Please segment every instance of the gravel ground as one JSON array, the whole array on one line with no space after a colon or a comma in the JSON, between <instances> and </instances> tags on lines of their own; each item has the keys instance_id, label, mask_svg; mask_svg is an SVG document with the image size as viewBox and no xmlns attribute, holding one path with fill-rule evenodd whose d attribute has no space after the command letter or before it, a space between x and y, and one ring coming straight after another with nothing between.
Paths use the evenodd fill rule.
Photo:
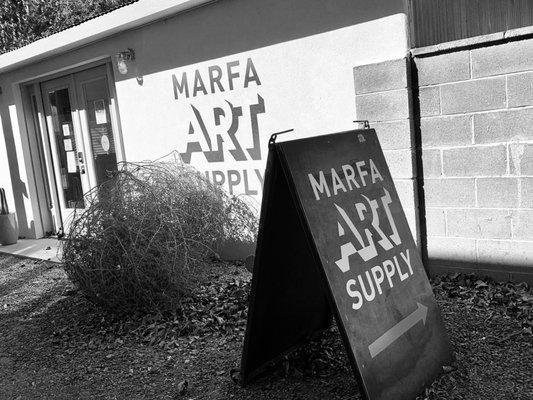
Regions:
<instances>
[{"instance_id":1,"label":"gravel ground","mask_svg":"<svg viewBox=\"0 0 533 400\"><path fill-rule=\"evenodd\" d=\"M198 299L187 304L188 320L152 316L114 317L96 308L74 289L61 268L55 264L0 255L0 395L0 399L322 399L360 399L357 385L348 366L338 334L333 328L275 366L271 375L244 389L233 381L239 365L246 318L246 296L250 277L243 267L236 265L215 264L211 267L209 284L201 288ZM457 359L452 371L444 375L421 395L420 399L533 399L533 341L531 333L533 310L533 292L525 285L496 284L476 278L454 275L435 280L434 288Z\"/></svg>"}]
</instances>

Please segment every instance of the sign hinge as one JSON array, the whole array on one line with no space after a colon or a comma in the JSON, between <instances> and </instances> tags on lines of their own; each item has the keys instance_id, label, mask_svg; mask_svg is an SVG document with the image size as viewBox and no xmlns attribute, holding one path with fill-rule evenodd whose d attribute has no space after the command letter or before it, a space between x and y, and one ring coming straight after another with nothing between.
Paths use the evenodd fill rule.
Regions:
<instances>
[{"instance_id":1,"label":"sign hinge","mask_svg":"<svg viewBox=\"0 0 533 400\"><path fill-rule=\"evenodd\" d=\"M294 129L287 129L289 130L280 131L282 132L273 133L270 138L268 143L269 147L269 148L274 144L276 140L278 135L283 134L294 131Z\"/></svg>"},{"instance_id":2,"label":"sign hinge","mask_svg":"<svg viewBox=\"0 0 533 400\"><path fill-rule=\"evenodd\" d=\"M370 125L368 120L354 120L353 122L357 124L362 124L362 129L370 129Z\"/></svg>"}]
</instances>

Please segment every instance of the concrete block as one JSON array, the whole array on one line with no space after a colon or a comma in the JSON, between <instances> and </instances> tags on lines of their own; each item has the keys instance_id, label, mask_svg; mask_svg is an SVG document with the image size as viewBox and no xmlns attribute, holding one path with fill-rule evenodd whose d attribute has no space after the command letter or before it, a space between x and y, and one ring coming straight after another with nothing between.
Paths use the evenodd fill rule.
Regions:
<instances>
[{"instance_id":1,"label":"concrete block","mask_svg":"<svg viewBox=\"0 0 533 400\"><path fill-rule=\"evenodd\" d=\"M415 61L418 73L418 81L420 86L465 80L470 79L470 60L469 51L459 51L435 56L416 58Z\"/></svg>"},{"instance_id":2,"label":"concrete block","mask_svg":"<svg viewBox=\"0 0 533 400\"><path fill-rule=\"evenodd\" d=\"M450 209L446 211L447 235L453 237L485 238L496 239L511 239L511 217L508 210L480 209Z\"/></svg>"},{"instance_id":3,"label":"concrete block","mask_svg":"<svg viewBox=\"0 0 533 400\"><path fill-rule=\"evenodd\" d=\"M393 60L374 64L358 66L354 68L355 90L356 94L368 93L405 88L407 87L407 78L408 76L406 59Z\"/></svg>"},{"instance_id":4,"label":"concrete block","mask_svg":"<svg viewBox=\"0 0 533 400\"><path fill-rule=\"evenodd\" d=\"M384 155L386 160L393 178L413 178L415 175L413 166L414 160L413 154L411 150L385 150Z\"/></svg>"},{"instance_id":5,"label":"concrete block","mask_svg":"<svg viewBox=\"0 0 533 400\"><path fill-rule=\"evenodd\" d=\"M372 124L371 127L375 129L382 148L384 150L409 149L413 147L413 142L410 120L400 120L402 121L386 122L381 122Z\"/></svg>"},{"instance_id":6,"label":"concrete block","mask_svg":"<svg viewBox=\"0 0 533 400\"><path fill-rule=\"evenodd\" d=\"M424 182L425 204L429 207L475 207L475 197L474 178L455 178L453 179L425 179Z\"/></svg>"},{"instance_id":7,"label":"concrete block","mask_svg":"<svg viewBox=\"0 0 533 400\"><path fill-rule=\"evenodd\" d=\"M519 207L524 208L533 208L533 178L521 178L519 180L520 184Z\"/></svg>"},{"instance_id":8,"label":"concrete block","mask_svg":"<svg viewBox=\"0 0 533 400\"><path fill-rule=\"evenodd\" d=\"M440 87L426 87L419 89L419 95L420 113L421 117L440 115L441 111L440 102Z\"/></svg>"},{"instance_id":9,"label":"concrete block","mask_svg":"<svg viewBox=\"0 0 533 400\"><path fill-rule=\"evenodd\" d=\"M423 171L424 177L429 177L433 178L442 176L442 172L441 149L423 149L422 154L422 159Z\"/></svg>"},{"instance_id":10,"label":"concrete block","mask_svg":"<svg viewBox=\"0 0 533 400\"><path fill-rule=\"evenodd\" d=\"M533 105L533 72L528 72L523 74L511 75L507 77L508 81L507 85L508 95L508 107L515 107Z\"/></svg>"},{"instance_id":11,"label":"concrete block","mask_svg":"<svg viewBox=\"0 0 533 400\"><path fill-rule=\"evenodd\" d=\"M488 208L514 208L518 207L519 200L518 193L518 179L514 178L477 178L477 192L478 206Z\"/></svg>"},{"instance_id":12,"label":"concrete block","mask_svg":"<svg viewBox=\"0 0 533 400\"><path fill-rule=\"evenodd\" d=\"M466 145L471 144L472 141L471 116L465 115L460 115L460 116L425 118L421 118L421 135L423 147L445 146Z\"/></svg>"},{"instance_id":13,"label":"concrete block","mask_svg":"<svg viewBox=\"0 0 533 400\"><path fill-rule=\"evenodd\" d=\"M401 204L404 209L415 209L417 205L416 198L416 184L414 179L394 179L395 188L396 188Z\"/></svg>"},{"instance_id":14,"label":"concrete block","mask_svg":"<svg viewBox=\"0 0 533 400\"><path fill-rule=\"evenodd\" d=\"M443 209L435 208L426 208L425 218L426 220L426 227L427 235L432 236L446 236L446 230L445 213Z\"/></svg>"},{"instance_id":15,"label":"concrete block","mask_svg":"<svg viewBox=\"0 0 533 400\"><path fill-rule=\"evenodd\" d=\"M492 265L500 265L509 268L520 266L524 266L531 267L533 264L533 242L529 241L505 240L507 241L495 240L478 240L477 244L478 254L478 259L479 263L484 263Z\"/></svg>"},{"instance_id":16,"label":"concrete block","mask_svg":"<svg viewBox=\"0 0 533 400\"><path fill-rule=\"evenodd\" d=\"M471 50L472 70L473 78L504 74L523 71L533 69L533 40L524 40L506 43L500 45L485 47Z\"/></svg>"},{"instance_id":17,"label":"concrete block","mask_svg":"<svg viewBox=\"0 0 533 400\"><path fill-rule=\"evenodd\" d=\"M511 212L512 218L513 234L513 238L517 239L533 241L533 210L516 210Z\"/></svg>"},{"instance_id":18,"label":"concrete block","mask_svg":"<svg viewBox=\"0 0 533 400\"><path fill-rule=\"evenodd\" d=\"M507 150L505 145L498 145L496 146L470 147L447 149L443 149L443 170L445 176L498 176L505 175L507 170Z\"/></svg>"},{"instance_id":19,"label":"concrete block","mask_svg":"<svg viewBox=\"0 0 533 400\"><path fill-rule=\"evenodd\" d=\"M477 258L476 253L476 240L474 239L445 237L439 236L427 236L427 243L428 257L435 260L458 261L468 263L476 262Z\"/></svg>"},{"instance_id":20,"label":"concrete block","mask_svg":"<svg viewBox=\"0 0 533 400\"><path fill-rule=\"evenodd\" d=\"M506 86L504 77L493 78L471 81L460 82L441 86L441 106L442 114L451 114L490 110L494 109L505 108L506 104Z\"/></svg>"},{"instance_id":21,"label":"concrete block","mask_svg":"<svg viewBox=\"0 0 533 400\"><path fill-rule=\"evenodd\" d=\"M394 91L360 95L356 95L356 111L357 119L360 119L372 121L386 121L409 118L409 98L407 89L403 89Z\"/></svg>"},{"instance_id":22,"label":"concrete block","mask_svg":"<svg viewBox=\"0 0 533 400\"><path fill-rule=\"evenodd\" d=\"M508 110L478 114L473 116L474 120L474 135L475 143L483 143L506 142L514 140L528 140L533 139L533 109L524 109L522 110Z\"/></svg>"},{"instance_id":23,"label":"concrete block","mask_svg":"<svg viewBox=\"0 0 533 400\"><path fill-rule=\"evenodd\" d=\"M533 175L533 144L514 143L509 145L510 166L510 170L511 174L518 175Z\"/></svg>"}]
</instances>

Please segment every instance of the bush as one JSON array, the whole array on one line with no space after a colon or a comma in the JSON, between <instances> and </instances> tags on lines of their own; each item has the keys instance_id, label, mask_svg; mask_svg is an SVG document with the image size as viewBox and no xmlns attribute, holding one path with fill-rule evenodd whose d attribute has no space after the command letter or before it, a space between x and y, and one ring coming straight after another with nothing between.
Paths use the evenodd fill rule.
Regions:
<instances>
[{"instance_id":1,"label":"bush","mask_svg":"<svg viewBox=\"0 0 533 400\"><path fill-rule=\"evenodd\" d=\"M70 227L70 233L63 246L63 265L69 277L89 299L111 311L120 313L141 310L165 312L175 310L183 296L188 296L202 277L202 266L214 253L214 248L227 239L254 241L257 227L256 215L253 209L240 198L228 196L220 187L212 184L191 167L174 162L155 162L138 164L124 163L110 180L85 195L86 208L76 213Z\"/></svg>"}]
</instances>

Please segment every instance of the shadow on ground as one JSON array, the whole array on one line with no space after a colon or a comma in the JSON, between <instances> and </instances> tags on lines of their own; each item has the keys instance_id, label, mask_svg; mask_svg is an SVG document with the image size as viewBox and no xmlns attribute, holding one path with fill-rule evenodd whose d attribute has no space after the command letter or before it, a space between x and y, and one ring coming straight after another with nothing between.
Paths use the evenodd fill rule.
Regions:
<instances>
[{"instance_id":1,"label":"shadow on ground","mask_svg":"<svg viewBox=\"0 0 533 400\"><path fill-rule=\"evenodd\" d=\"M138 334L135 323L109 315L92 305L73 289L64 272L57 265L7 256L0 256L0 382L0 399L233 399L237 400L252 399L360 399L356 382L346 362L338 335L331 336L330 347L334 349L331 365L325 365L319 376L310 377L294 369L285 374L283 368L244 389L233 382L230 371L239 366L242 347L242 335L211 334L169 337L152 343ZM527 286L517 287L488 284L474 279L471 283L460 280L443 281L435 286L436 295L456 356L456 364L452 372L442 376L421 398L434 399L508 399L524 400L533 398L533 355L530 329L533 299L531 291ZM189 386L185 392L179 391L186 379ZM519 305L522 318L516 317ZM150 330L157 332L157 325Z\"/></svg>"},{"instance_id":2,"label":"shadow on ground","mask_svg":"<svg viewBox=\"0 0 533 400\"><path fill-rule=\"evenodd\" d=\"M0 255L0 335L3 339L0 343L0 399L229 399L325 399L358 398L357 385L348 368L330 369L322 379L311 379L300 376L285 377L274 375L244 389L235 384L231 379L230 370L239 366L243 338L228 338L215 335L207 337L189 336L176 338L172 350L152 346L130 332L132 327L96 308L85 300L81 294L74 291L64 272L54 264ZM179 383L188 380L188 390L180 395Z\"/></svg>"}]
</instances>

